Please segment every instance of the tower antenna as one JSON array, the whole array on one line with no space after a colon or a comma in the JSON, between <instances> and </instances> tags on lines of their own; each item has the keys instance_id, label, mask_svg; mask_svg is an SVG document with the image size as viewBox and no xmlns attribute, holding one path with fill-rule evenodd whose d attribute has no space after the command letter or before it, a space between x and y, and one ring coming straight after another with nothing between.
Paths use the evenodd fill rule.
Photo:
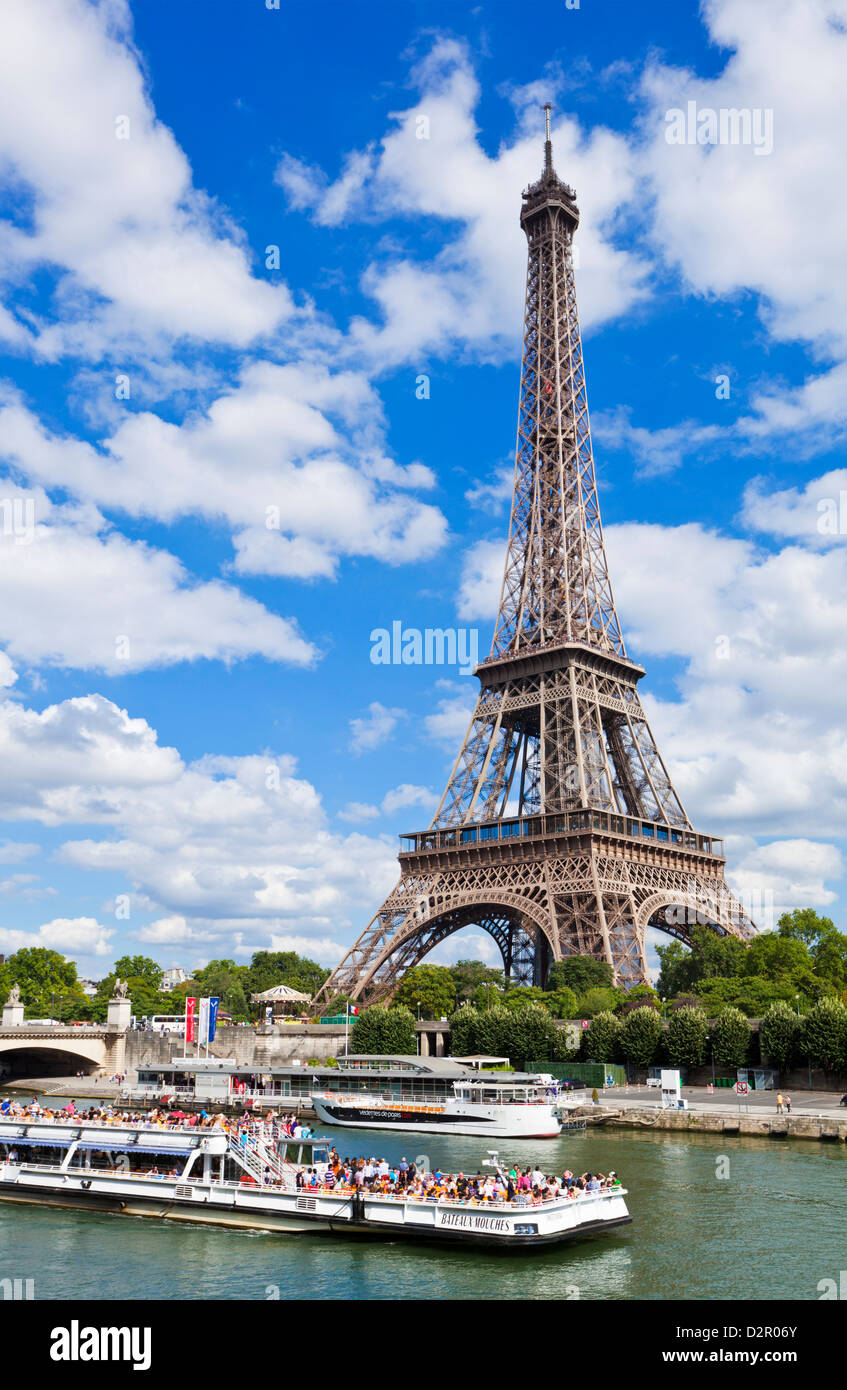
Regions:
<instances>
[{"instance_id":1,"label":"tower antenna","mask_svg":"<svg viewBox=\"0 0 847 1390\"><path fill-rule=\"evenodd\" d=\"M549 102L544 105L546 133L545 146L545 163L544 172L546 176L553 172L552 157L552 150L550 120L551 105Z\"/></svg>"}]
</instances>

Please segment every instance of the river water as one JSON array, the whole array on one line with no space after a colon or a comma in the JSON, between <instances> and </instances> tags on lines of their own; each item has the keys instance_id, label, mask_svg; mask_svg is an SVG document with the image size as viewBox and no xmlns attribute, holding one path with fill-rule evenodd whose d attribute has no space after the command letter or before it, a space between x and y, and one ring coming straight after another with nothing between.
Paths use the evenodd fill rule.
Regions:
<instances>
[{"instance_id":1,"label":"river water","mask_svg":"<svg viewBox=\"0 0 847 1390\"><path fill-rule=\"evenodd\" d=\"M847 1145L795 1141L600 1129L551 1141L501 1142L500 1158L525 1166L536 1161L547 1171L617 1170L629 1192L630 1226L537 1254L514 1255L327 1236L278 1236L175 1225L148 1219L0 1204L0 1277L34 1278L35 1299L444 1299L663 1299L816 1300L820 1280L836 1279L847 1266ZM342 1155L367 1152L393 1160L423 1153L447 1170L479 1170L485 1147L477 1138L401 1136L386 1133L326 1129Z\"/></svg>"}]
</instances>

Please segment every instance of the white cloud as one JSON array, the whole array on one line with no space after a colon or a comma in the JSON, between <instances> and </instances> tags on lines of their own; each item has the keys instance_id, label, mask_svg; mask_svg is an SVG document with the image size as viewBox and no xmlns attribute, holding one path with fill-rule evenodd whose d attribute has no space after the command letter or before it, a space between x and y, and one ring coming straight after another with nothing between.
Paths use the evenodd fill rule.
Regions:
<instances>
[{"instance_id":1,"label":"white cloud","mask_svg":"<svg viewBox=\"0 0 847 1390\"><path fill-rule=\"evenodd\" d=\"M162 747L147 722L130 716L100 695L61 702L39 713L9 701L0 706L0 757L4 767L0 812L7 820L36 820L50 826L90 826L100 833L65 841L57 852L58 859L79 869L104 872L126 881L131 904L130 931L153 946L182 942L212 943L210 954L231 953L234 938L243 952L266 945L272 933L343 940L355 918L362 926L397 876L394 841L331 834L316 788L298 776L292 756L205 757L187 765L173 748ZM51 925L57 948L103 953L105 943L61 946L61 929ZM132 923L144 912L153 914L151 921L133 930Z\"/></svg>"},{"instance_id":2,"label":"white cloud","mask_svg":"<svg viewBox=\"0 0 847 1390\"><path fill-rule=\"evenodd\" d=\"M276 174L295 208L311 208L316 221L324 225L349 224L352 219L435 218L461 226L431 261L415 260L401 253L371 263L362 279L363 290L373 298L383 319L379 327L363 317L353 320L350 330L351 345L379 365L396 364L424 352L447 352L463 345L486 354L512 350L519 327L527 244L518 222L519 192L527 183L527 170L540 169L544 148L537 110L524 113L513 141L491 158L479 144L474 114L481 93L465 48L455 40L440 38L410 76L421 96L415 105L392 116L395 123L378 146L349 156L339 180L329 184L324 173L285 156ZM575 121L561 118L554 126L556 168L577 190L584 223L580 231L580 303L583 325L590 328L631 307L644 293L645 268L632 253L612 246L615 214L635 191L634 172L624 138L598 126L587 136Z\"/></svg>"},{"instance_id":3,"label":"white cloud","mask_svg":"<svg viewBox=\"0 0 847 1390\"><path fill-rule=\"evenodd\" d=\"M418 463L404 468L385 457L382 447L383 416L380 403L366 377L356 372L331 372L321 366L287 366L255 362L245 367L239 384L213 401L206 412L189 416L180 427L146 411L130 414L98 448L79 439L51 434L17 397L9 393L0 413L0 454L17 472L48 489L58 487L95 506L168 523L191 515L216 523L225 522L234 530L235 570L245 574L263 573L310 578L333 576L341 555L367 555L396 565L433 555L446 540L446 521L438 508L408 495L408 489L432 487L433 473Z\"/></svg>"},{"instance_id":4,"label":"white cloud","mask_svg":"<svg viewBox=\"0 0 847 1390\"><path fill-rule=\"evenodd\" d=\"M0 581L7 599L0 609L0 638L15 661L101 670L115 675L199 658L237 660L256 653L272 660L307 666L317 658L316 648L301 636L294 622L274 615L260 604L222 581L194 582L175 556L115 533L92 511L52 507L42 493L29 494L35 520L30 534L23 539L12 532L0 531ZM14 677L7 655L0 659L0 683L9 684Z\"/></svg>"},{"instance_id":5,"label":"white cloud","mask_svg":"<svg viewBox=\"0 0 847 1390\"><path fill-rule=\"evenodd\" d=\"M384 816L393 816L398 810L410 807L423 807L431 814L435 809L439 797L429 788L408 783L404 783L386 793L381 804L381 811Z\"/></svg>"},{"instance_id":6,"label":"white cloud","mask_svg":"<svg viewBox=\"0 0 847 1390\"><path fill-rule=\"evenodd\" d=\"M110 939L114 934L114 930L104 926L92 917L58 918L43 924L34 933L0 928L0 950L9 954L21 949L38 947L55 950L63 954L83 953L100 957L110 953Z\"/></svg>"},{"instance_id":7,"label":"white cloud","mask_svg":"<svg viewBox=\"0 0 847 1390\"><path fill-rule=\"evenodd\" d=\"M18 863L39 853L41 848L38 844L5 840L0 845L0 863Z\"/></svg>"},{"instance_id":8,"label":"white cloud","mask_svg":"<svg viewBox=\"0 0 847 1390\"><path fill-rule=\"evenodd\" d=\"M5 0L0 13L0 163L4 180L32 200L30 225L0 223L0 272L9 276L49 268L58 274L55 297L56 317L37 322L30 336L45 357L80 351L94 355L114 341L131 353L133 343L163 337L209 340L242 346L271 331L292 311L288 292L252 277L241 234L207 195L193 187L190 166L172 133L155 117L139 59L132 45L130 10L123 0L93 5L81 0ZM6 318L6 335L19 342L26 329Z\"/></svg>"},{"instance_id":9,"label":"white cloud","mask_svg":"<svg viewBox=\"0 0 847 1390\"><path fill-rule=\"evenodd\" d=\"M460 617L466 619L492 618L496 616L502 587L506 555L506 545L504 541L481 540L470 547L464 554L457 601L457 610Z\"/></svg>"},{"instance_id":10,"label":"white cloud","mask_svg":"<svg viewBox=\"0 0 847 1390\"><path fill-rule=\"evenodd\" d=\"M844 692L847 687L847 650L840 636L847 628L847 547L816 550L790 544L778 552L759 551L751 542L705 529L695 522L675 527L630 523L607 527L604 533L619 614L630 656L648 667L640 690L662 753L688 812L706 831L793 835L847 835L847 734L843 728ZM469 700L446 696L425 723L430 735L457 750L470 714ZM476 617L494 617L501 565L493 548L472 560L480 572L471 592L489 598L473 609ZM653 655L681 661L677 698L654 695L649 664Z\"/></svg>"},{"instance_id":11,"label":"white cloud","mask_svg":"<svg viewBox=\"0 0 847 1390\"><path fill-rule=\"evenodd\" d=\"M745 488L741 520L753 529L775 536L796 538L812 545L843 544L847 536L847 468L833 470L808 482L804 487L771 490L762 478L754 478Z\"/></svg>"},{"instance_id":12,"label":"white cloud","mask_svg":"<svg viewBox=\"0 0 847 1390\"><path fill-rule=\"evenodd\" d=\"M215 938L213 934L189 925L184 916L175 915L160 918L144 926L135 934L138 940L152 945L177 944L184 944L197 941L207 941Z\"/></svg>"},{"instance_id":13,"label":"white cloud","mask_svg":"<svg viewBox=\"0 0 847 1390\"><path fill-rule=\"evenodd\" d=\"M706 78L651 57L641 84L645 105L639 166L653 193L652 239L664 258L679 269L687 287L700 295L758 294L763 323L774 340L808 342L819 356L838 359L836 365L794 389L775 384L761 389L753 400L753 413L738 421L737 434L753 443L790 434L801 455L843 437L847 416L844 385L847 378L847 279L843 274L843 248L847 239L847 204L838 192L847 180L847 150L840 135L844 69L847 62L847 6L843 0L774 0L764 25L759 0L708 0L701 8L712 42L729 54L716 76ZM698 110L773 112L773 152L757 155L752 144L668 144L666 112L686 108L690 100Z\"/></svg>"},{"instance_id":14,"label":"white cloud","mask_svg":"<svg viewBox=\"0 0 847 1390\"><path fill-rule=\"evenodd\" d=\"M476 686L473 691L469 689L453 694L442 696L438 701L433 713L424 718L424 727L427 735L430 739L457 754L466 733L476 700Z\"/></svg>"},{"instance_id":15,"label":"white cloud","mask_svg":"<svg viewBox=\"0 0 847 1390\"><path fill-rule=\"evenodd\" d=\"M339 819L353 823L360 823L367 820L379 819L381 813L378 807L371 804L353 801L346 804L337 814Z\"/></svg>"},{"instance_id":16,"label":"white cloud","mask_svg":"<svg viewBox=\"0 0 847 1390\"><path fill-rule=\"evenodd\" d=\"M773 928L779 915L799 907L826 908L836 901L838 895L827 884L844 876L844 863L840 851L833 845L802 838L790 840L776 841L753 849L733 865L728 876L734 891L753 906L757 926ZM755 914L756 899L762 902L763 912ZM763 915L769 915L771 920L762 921Z\"/></svg>"},{"instance_id":17,"label":"white cloud","mask_svg":"<svg viewBox=\"0 0 847 1390\"><path fill-rule=\"evenodd\" d=\"M636 475L643 477L656 477L671 472L681 465L685 455L726 437L723 427L700 425L691 420L673 426L651 430L633 425L628 407L619 407L607 412L595 412L592 417L592 433L595 439L611 449L627 451L636 463Z\"/></svg>"},{"instance_id":18,"label":"white cloud","mask_svg":"<svg viewBox=\"0 0 847 1390\"><path fill-rule=\"evenodd\" d=\"M347 948L337 940L330 937L312 937L300 935L282 935L272 934L269 949L273 951L293 952L311 959L315 959L324 966L335 966L345 953Z\"/></svg>"},{"instance_id":19,"label":"white cloud","mask_svg":"<svg viewBox=\"0 0 847 1390\"><path fill-rule=\"evenodd\" d=\"M348 721L351 730L350 749L355 753L359 753L377 748L391 738L399 721L406 717L406 711L400 708L387 708L379 702L374 701L368 706L368 715Z\"/></svg>"}]
</instances>

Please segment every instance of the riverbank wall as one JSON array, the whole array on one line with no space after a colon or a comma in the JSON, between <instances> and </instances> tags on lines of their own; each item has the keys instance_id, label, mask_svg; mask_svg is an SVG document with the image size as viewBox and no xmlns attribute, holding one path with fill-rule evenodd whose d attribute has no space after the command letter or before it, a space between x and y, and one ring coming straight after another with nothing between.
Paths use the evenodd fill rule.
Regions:
<instances>
[{"instance_id":1,"label":"riverbank wall","mask_svg":"<svg viewBox=\"0 0 847 1390\"><path fill-rule=\"evenodd\" d=\"M802 1115L766 1115L743 1112L739 1114L700 1110L665 1110L645 1108L628 1108L617 1111L610 1107L587 1107L575 1113L592 1124L610 1128L633 1129L655 1129L689 1133L762 1136L774 1138L838 1142L847 1142L847 1117L840 1119Z\"/></svg>"}]
</instances>

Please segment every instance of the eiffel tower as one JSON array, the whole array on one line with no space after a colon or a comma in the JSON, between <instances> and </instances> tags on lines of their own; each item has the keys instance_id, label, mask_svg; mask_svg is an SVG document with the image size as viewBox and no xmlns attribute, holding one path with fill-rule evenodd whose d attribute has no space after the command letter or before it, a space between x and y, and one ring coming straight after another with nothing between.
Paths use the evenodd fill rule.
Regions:
<instances>
[{"instance_id":1,"label":"eiffel tower","mask_svg":"<svg viewBox=\"0 0 847 1390\"><path fill-rule=\"evenodd\" d=\"M390 996L403 974L450 934L470 925L489 933L501 950L506 976L515 984L543 984L551 963L574 953L606 960L625 989L646 980L645 932L652 925L688 943L692 922L747 939L756 929L725 883L722 841L693 830L657 748L636 688L645 670L627 657L608 573L596 486L571 246L580 219L575 194L553 171L549 105L543 176L524 192L520 220L528 241L528 265L514 490L505 570L491 653L476 669L482 688L463 743L430 829L401 837L400 881L315 998L318 1005L341 993L371 1003Z\"/></svg>"}]
</instances>

